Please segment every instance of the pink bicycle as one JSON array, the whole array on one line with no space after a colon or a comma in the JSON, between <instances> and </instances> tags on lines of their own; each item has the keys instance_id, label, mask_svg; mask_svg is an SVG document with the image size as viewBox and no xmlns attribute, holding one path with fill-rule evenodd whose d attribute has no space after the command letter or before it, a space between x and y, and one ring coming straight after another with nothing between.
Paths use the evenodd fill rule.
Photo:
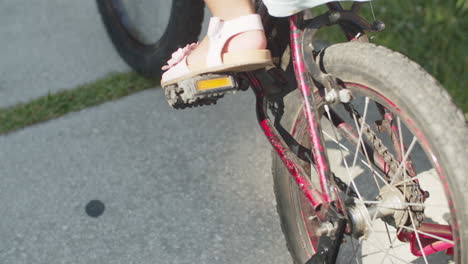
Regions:
<instances>
[{"instance_id":1,"label":"pink bicycle","mask_svg":"<svg viewBox=\"0 0 468 264\"><path fill-rule=\"evenodd\" d=\"M285 19L270 17L260 0L256 4L269 40L268 47L274 58L275 66L264 70L245 73L221 73L196 76L192 80L174 85L165 90L170 106L181 109L215 103L228 92L251 87L257 99L257 115L261 128L274 148L272 169L278 210L288 247L295 263L440 263L445 262L468 263L468 227L468 179L465 175L468 170L468 127L462 114L439 83L418 65L402 55L386 48L368 43L367 32L383 31L384 23L376 21L372 25L359 15L361 3L355 2L348 11L337 2L329 3L327 12L314 17L301 13ZM113 0L97 0L98 6L107 29L119 53L135 70L148 77L158 77L163 63L177 47L194 41L198 36L203 15L203 1L185 0L173 0L167 30L158 37L148 41L133 21L129 6L135 1ZM340 26L349 42L319 47L314 40L315 33L330 26ZM190 25L186 32L180 32L181 25Z\"/></svg>"}]
</instances>

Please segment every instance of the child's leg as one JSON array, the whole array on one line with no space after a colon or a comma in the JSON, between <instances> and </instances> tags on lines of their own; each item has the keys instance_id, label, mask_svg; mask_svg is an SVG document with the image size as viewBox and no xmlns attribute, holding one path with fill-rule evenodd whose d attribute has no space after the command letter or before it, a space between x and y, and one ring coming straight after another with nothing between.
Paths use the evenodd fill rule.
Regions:
<instances>
[{"instance_id":1,"label":"child's leg","mask_svg":"<svg viewBox=\"0 0 468 264\"><path fill-rule=\"evenodd\" d=\"M218 17L224 20L228 20L233 19L238 17L255 13L255 11L251 0L204 0L210 10L213 16Z\"/></svg>"},{"instance_id":2,"label":"child's leg","mask_svg":"<svg viewBox=\"0 0 468 264\"><path fill-rule=\"evenodd\" d=\"M230 20L242 16L253 14L255 13L255 11L251 0L205 0L205 1L213 16L218 17L223 20ZM262 49L266 48L266 39L263 31L249 31L235 36L227 42L223 52L229 52L252 49ZM208 37L205 37L197 48L189 54L188 61L188 65L201 63L205 61L209 45Z\"/></svg>"}]
</instances>

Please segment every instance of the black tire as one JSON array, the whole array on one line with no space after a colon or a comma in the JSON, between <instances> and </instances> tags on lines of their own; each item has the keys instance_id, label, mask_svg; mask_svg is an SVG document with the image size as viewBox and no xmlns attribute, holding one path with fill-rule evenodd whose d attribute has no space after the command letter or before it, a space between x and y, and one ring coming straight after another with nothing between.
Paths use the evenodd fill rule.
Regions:
<instances>
[{"instance_id":1,"label":"black tire","mask_svg":"<svg viewBox=\"0 0 468 264\"><path fill-rule=\"evenodd\" d=\"M367 43L357 43L353 42L334 45L325 49L320 60L321 68L344 82L351 82L364 85L373 89L396 104L421 132L427 141L428 146L440 165L445 176L454 207L451 219L457 219L452 227L459 225L457 233L460 239L456 248L455 263L468 263L468 251L462 249L468 248L468 195L465 191L468 187L468 178L465 174L468 170L468 126L461 111L456 107L447 92L441 87L439 83L419 66L402 55L386 48ZM277 155L273 153L272 169L277 206L288 247L295 263L305 263L314 252L301 212L298 190L284 165ZM291 133L298 117L302 111L302 97L297 89L284 98L285 112L281 120L281 126Z\"/></svg>"},{"instance_id":2,"label":"black tire","mask_svg":"<svg viewBox=\"0 0 468 264\"><path fill-rule=\"evenodd\" d=\"M102 20L113 43L116 49L120 55L132 69L144 76L150 78L159 78L162 73L161 68L176 49L190 43L197 41L201 30L201 24L203 20L204 4L203 0L173 0L172 3L170 18L165 32L159 40L151 44L145 43L137 38L125 25L121 20L125 15L125 11L117 6L118 0L97 0L97 4Z\"/></svg>"}]
</instances>

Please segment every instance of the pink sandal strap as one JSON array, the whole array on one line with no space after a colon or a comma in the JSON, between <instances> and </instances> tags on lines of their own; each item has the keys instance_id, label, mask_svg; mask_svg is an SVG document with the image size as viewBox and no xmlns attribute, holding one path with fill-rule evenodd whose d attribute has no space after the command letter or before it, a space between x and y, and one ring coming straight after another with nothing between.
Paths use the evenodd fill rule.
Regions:
<instances>
[{"instance_id":1,"label":"pink sandal strap","mask_svg":"<svg viewBox=\"0 0 468 264\"><path fill-rule=\"evenodd\" d=\"M216 17L211 18L209 23L208 34L210 47L209 48L206 63L207 68L215 67L223 65L222 54L223 49L227 41L234 36L244 32L256 30L263 30L263 27L260 16L256 14L244 16L232 20L224 21ZM193 43L177 50L177 51L173 53L171 58L168 62L168 65L163 66L162 69L166 71L162 76L162 83L179 78L179 77L190 74L190 70L187 64L187 57L193 49L197 47L198 43Z\"/></svg>"},{"instance_id":2,"label":"pink sandal strap","mask_svg":"<svg viewBox=\"0 0 468 264\"><path fill-rule=\"evenodd\" d=\"M251 15L243 16L232 20L224 21L217 17L212 17L210 20L208 30L208 35L210 42L210 46L207 57L206 64L209 67L214 67L223 65L222 58L222 51L227 41L234 36L241 33L249 31L260 30L264 30L262 24L261 17L257 14L253 14Z\"/></svg>"}]
</instances>

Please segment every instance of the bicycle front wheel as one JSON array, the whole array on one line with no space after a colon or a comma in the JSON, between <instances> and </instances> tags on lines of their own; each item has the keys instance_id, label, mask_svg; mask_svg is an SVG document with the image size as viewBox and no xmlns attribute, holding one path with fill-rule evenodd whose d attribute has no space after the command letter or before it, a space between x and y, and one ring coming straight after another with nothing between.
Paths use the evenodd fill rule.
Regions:
<instances>
[{"instance_id":1,"label":"bicycle front wheel","mask_svg":"<svg viewBox=\"0 0 468 264\"><path fill-rule=\"evenodd\" d=\"M349 103L324 106L320 109L321 125L330 162L330 167L343 194L344 208L350 224L337 263L445 263L453 261L457 263L468 263L468 252L461 250L468 246L468 195L465 189L468 185L466 174L468 170L468 129L461 111L457 109L444 89L419 66L402 55L385 48L366 43L344 43L328 47L321 53L319 62L322 70L338 78L342 86L352 92L353 98ZM319 223L307 200L297 187L279 158L274 154L273 167L275 190L282 227L291 253L296 263L304 263L314 255L318 242L317 230ZM281 121L282 125L304 149L311 149L300 95L297 90L285 97L285 113ZM310 155L301 155L304 169L310 173L312 182L318 183L317 174Z\"/></svg>"},{"instance_id":2,"label":"bicycle front wheel","mask_svg":"<svg viewBox=\"0 0 468 264\"><path fill-rule=\"evenodd\" d=\"M108 34L120 56L125 60L127 64L137 72L146 77L153 78L159 78L162 73L161 68L176 49L190 43L196 42L201 30L201 24L203 20L204 4L203 0L166 0L162 1L146 0L97 0L97 5Z\"/></svg>"}]
</instances>

